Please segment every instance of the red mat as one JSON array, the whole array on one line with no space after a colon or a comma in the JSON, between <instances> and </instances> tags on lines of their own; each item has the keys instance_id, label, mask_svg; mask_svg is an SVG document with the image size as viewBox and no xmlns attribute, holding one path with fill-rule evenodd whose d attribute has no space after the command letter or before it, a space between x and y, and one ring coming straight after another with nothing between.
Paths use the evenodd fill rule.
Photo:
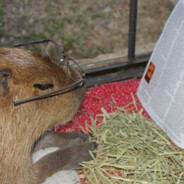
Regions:
<instances>
[{"instance_id":1,"label":"red mat","mask_svg":"<svg viewBox=\"0 0 184 184\"><path fill-rule=\"evenodd\" d=\"M103 107L107 112L110 112L115 111L117 106L122 107L132 102L132 95L133 95L135 99L139 104L139 102L136 96L136 92L140 82L140 79L132 79L134 80L130 80L119 82L117 82L100 85L96 87L93 87L87 90L85 96L83 103L80 109L78 114L75 116L74 121L70 122L66 125L63 126L58 129L58 131L63 132L67 131L80 130L80 125L85 128L85 124L88 123L90 124L91 120L90 121L90 116L94 118L98 118L98 123L102 120L98 117L95 116L98 114L102 114L101 108ZM147 116L146 112L144 112L144 115ZM142 108L141 104L138 108Z\"/></svg>"},{"instance_id":2,"label":"red mat","mask_svg":"<svg viewBox=\"0 0 184 184\"><path fill-rule=\"evenodd\" d=\"M96 115L101 114L102 114L101 108L103 107L107 112L111 112L116 110L117 106L120 107L126 106L132 102L133 98L136 100L137 104L138 110L142 108L142 106L136 96L136 92L140 82L140 79L132 79L134 80L130 80L119 82L117 82L100 85L96 87L89 88L86 92L85 97L78 114L75 116L74 121L70 122L66 125L59 128L58 131L63 132L67 131L80 130L81 125L84 129L86 124L90 124L91 122L90 116L91 117L96 118L99 123L103 119ZM133 108L134 106L135 105L130 105L126 107L128 110ZM144 109L143 114L143 115L149 118L149 117L145 110ZM81 179L81 183L86 183L86 180ZM136 107L132 110L136 111ZM176 150L180 150L182 149L176 148Z\"/></svg>"}]
</instances>

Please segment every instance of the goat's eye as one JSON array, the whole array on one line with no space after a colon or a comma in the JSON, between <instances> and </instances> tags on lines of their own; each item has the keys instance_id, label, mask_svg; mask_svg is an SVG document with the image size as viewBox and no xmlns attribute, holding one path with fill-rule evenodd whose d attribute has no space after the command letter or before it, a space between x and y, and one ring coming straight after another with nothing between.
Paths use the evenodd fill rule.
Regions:
<instances>
[{"instance_id":1,"label":"goat's eye","mask_svg":"<svg viewBox=\"0 0 184 184\"><path fill-rule=\"evenodd\" d=\"M53 88L55 86L52 84L34 84L33 87L36 88L37 88L41 90L46 90L50 88Z\"/></svg>"}]
</instances>

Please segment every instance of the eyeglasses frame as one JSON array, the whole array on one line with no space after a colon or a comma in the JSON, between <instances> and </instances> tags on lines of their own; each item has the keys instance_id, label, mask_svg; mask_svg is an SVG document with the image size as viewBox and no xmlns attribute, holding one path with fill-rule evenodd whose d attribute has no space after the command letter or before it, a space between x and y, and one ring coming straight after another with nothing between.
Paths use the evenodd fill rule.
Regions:
<instances>
[{"instance_id":1,"label":"eyeglasses frame","mask_svg":"<svg viewBox=\"0 0 184 184\"><path fill-rule=\"evenodd\" d=\"M78 67L80 71L79 72L81 73L82 79L79 80L71 84L66 87L55 91L40 95L29 98L15 102L14 101L14 106L16 106L29 102L34 101L38 99L42 99L43 98L52 96L62 92L66 91L66 90L76 86L81 87L83 85L86 78L84 70L83 70L79 64L63 51L59 45L55 42L54 41L45 39L46 40L40 40L29 42L24 43L15 45L11 48L15 48L23 46L32 45L47 42L51 42L59 49L61 53L62 51L63 56L64 57L59 60L62 62L65 60L66 57L70 62L70 60Z\"/></svg>"}]
</instances>

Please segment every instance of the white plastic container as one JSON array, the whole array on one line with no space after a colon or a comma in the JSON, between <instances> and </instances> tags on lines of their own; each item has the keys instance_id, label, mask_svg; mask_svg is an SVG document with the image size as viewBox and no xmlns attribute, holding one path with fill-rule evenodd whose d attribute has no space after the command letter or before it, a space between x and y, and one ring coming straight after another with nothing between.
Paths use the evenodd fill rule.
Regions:
<instances>
[{"instance_id":1,"label":"white plastic container","mask_svg":"<svg viewBox=\"0 0 184 184\"><path fill-rule=\"evenodd\" d=\"M184 149L184 0L180 0L177 4L167 21L164 28L162 33L157 43L150 59L139 87L137 93L137 95L143 106L148 113L151 117L168 135L175 144Z\"/></svg>"}]
</instances>

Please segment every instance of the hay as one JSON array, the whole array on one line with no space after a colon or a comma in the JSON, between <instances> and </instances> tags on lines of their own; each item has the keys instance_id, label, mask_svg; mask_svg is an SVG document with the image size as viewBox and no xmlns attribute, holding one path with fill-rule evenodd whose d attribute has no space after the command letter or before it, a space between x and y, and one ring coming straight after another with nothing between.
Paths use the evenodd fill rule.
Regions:
<instances>
[{"instance_id":1,"label":"hay","mask_svg":"<svg viewBox=\"0 0 184 184\"><path fill-rule=\"evenodd\" d=\"M166 135L152 120L145 118L142 114L142 110L137 109L138 113L131 113L124 108L118 108L117 112L107 113L102 107L103 117L102 125L97 125L95 120L91 119L93 125L87 125L87 131L91 131L94 137L90 141L96 141L99 145L96 151L97 157L90 161L81 163L84 169L81 176L86 183L97 184L101 183L106 184L127 183L142 184L173 184L171 183L179 184L184 183L184 151L173 144Z\"/></svg>"}]
</instances>

